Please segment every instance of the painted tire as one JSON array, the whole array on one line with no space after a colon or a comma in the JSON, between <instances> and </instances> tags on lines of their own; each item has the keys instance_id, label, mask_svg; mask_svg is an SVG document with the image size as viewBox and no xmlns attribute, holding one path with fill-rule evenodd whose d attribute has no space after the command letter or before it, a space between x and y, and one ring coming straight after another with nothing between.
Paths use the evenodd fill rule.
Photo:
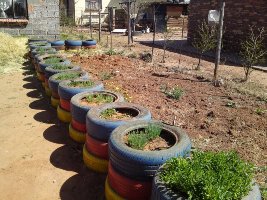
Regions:
<instances>
[{"instance_id":1,"label":"painted tire","mask_svg":"<svg viewBox=\"0 0 267 200\"><path fill-rule=\"evenodd\" d=\"M107 142L103 142L95 139L90 136L87 133L86 136L86 140L85 145L87 150L96 156L100 158L102 158L106 160L108 160L108 144Z\"/></svg>"},{"instance_id":2,"label":"painted tire","mask_svg":"<svg viewBox=\"0 0 267 200\"><path fill-rule=\"evenodd\" d=\"M51 47L42 47L46 53L49 52L52 54L52 53L56 54L57 53L55 49ZM40 51L37 47L36 49L35 49L31 52L31 56L33 59L34 61L36 56L36 55L40 56L42 55L39 55Z\"/></svg>"},{"instance_id":3,"label":"painted tire","mask_svg":"<svg viewBox=\"0 0 267 200\"><path fill-rule=\"evenodd\" d=\"M45 85L48 89L49 87L48 80L45 76L45 81L44 79Z\"/></svg>"},{"instance_id":4,"label":"painted tire","mask_svg":"<svg viewBox=\"0 0 267 200\"><path fill-rule=\"evenodd\" d=\"M164 165L161 167L160 167L155 176L153 180L151 200L190 200L183 195L177 192L175 192L167 186L166 185L163 181L161 181L159 176L163 169ZM261 200L261 195L259 187L256 183L255 185L253 185L252 189L247 196L242 198L241 200Z\"/></svg>"},{"instance_id":5,"label":"painted tire","mask_svg":"<svg viewBox=\"0 0 267 200\"><path fill-rule=\"evenodd\" d=\"M135 199L141 200L145 200L149 199L151 195L152 183L151 181L141 182L143 181L138 181L131 179L128 178L120 174L109 165L108 172L108 177L109 183L111 187L114 191L122 197L128 200L137 200Z\"/></svg>"},{"instance_id":6,"label":"painted tire","mask_svg":"<svg viewBox=\"0 0 267 200\"><path fill-rule=\"evenodd\" d=\"M82 41L80 40L65 40L65 46L70 46L68 47L75 46L82 46Z\"/></svg>"},{"instance_id":7,"label":"painted tire","mask_svg":"<svg viewBox=\"0 0 267 200\"><path fill-rule=\"evenodd\" d=\"M65 123L70 123L71 121L71 113L67 111L66 111L60 107L60 104L57 108L57 115L60 121L64 122Z\"/></svg>"},{"instance_id":8,"label":"painted tire","mask_svg":"<svg viewBox=\"0 0 267 200\"><path fill-rule=\"evenodd\" d=\"M33 42L29 43L30 52L31 51L32 51L37 48L39 47L43 47L48 48L46 47L51 47L51 44L46 41L43 42L39 41L37 42Z\"/></svg>"},{"instance_id":9,"label":"painted tire","mask_svg":"<svg viewBox=\"0 0 267 200\"><path fill-rule=\"evenodd\" d=\"M56 92L52 90L51 89L52 93L52 96L57 99L61 99L60 98L58 94L56 90Z\"/></svg>"},{"instance_id":10,"label":"painted tire","mask_svg":"<svg viewBox=\"0 0 267 200\"><path fill-rule=\"evenodd\" d=\"M110 187L108 177L105 182L105 194L106 200L125 200L125 199L121 197Z\"/></svg>"},{"instance_id":11,"label":"painted tire","mask_svg":"<svg viewBox=\"0 0 267 200\"><path fill-rule=\"evenodd\" d=\"M45 68L45 75L48 79L55 74L63 72L71 72L80 71L81 67L80 66L76 66L69 64L66 65L70 68L68 69L63 70L53 69L53 66L49 66Z\"/></svg>"},{"instance_id":12,"label":"painted tire","mask_svg":"<svg viewBox=\"0 0 267 200\"><path fill-rule=\"evenodd\" d=\"M113 96L115 100L114 102L122 102L124 101L124 97L121 94L110 91L104 90L102 91L94 91L79 93L72 97L71 100L71 112L74 119L78 122L83 123L81 124L86 124L86 115L91 108L96 106L84 105L80 101L84 98L89 95L100 94L105 94Z\"/></svg>"},{"instance_id":13,"label":"painted tire","mask_svg":"<svg viewBox=\"0 0 267 200\"><path fill-rule=\"evenodd\" d=\"M108 165L108 160L101 159L94 156L88 152L85 146L83 148L83 159L86 166L91 169L97 172L103 173L107 173Z\"/></svg>"},{"instance_id":14,"label":"painted tire","mask_svg":"<svg viewBox=\"0 0 267 200\"><path fill-rule=\"evenodd\" d=\"M104 89L103 83L98 81L94 81L94 85L90 87L72 87L67 84L71 83L72 82L70 80L64 81L63 81L59 83L58 89L58 93L61 99L62 98L67 100L71 100L72 97L77 94L82 92L91 91L99 91ZM78 81L85 82L89 80L78 79L73 80L76 81Z\"/></svg>"},{"instance_id":15,"label":"painted tire","mask_svg":"<svg viewBox=\"0 0 267 200\"><path fill-rule=\"evenodd\" d=\"M50 42L52 47L57 46L64 46L65 45L65 41L63 40L58 40Z\"/></svg>"},{"instance_id":16,"label":"painted tire","mask_svg":"<svg viewBox=\"0 0 267 200\"><path fill-rule=\"evenodd\" d=\"M40 81L45 81L43 80L44 76L43 77L41 73L37 71L36 73L37 75L37 79Z\"/></svg>"},{"instance_id":17,"label":"painted tire","mask_svg":"<svg viewBox=\"0 0 267 200\"><path fill-rule=\"evenodd\" d=\"M61 108L62 108L67 111L70 112L70 102L71 101L67 100L60 98L60 104Z\"/></svg>"},{"instance_id":18,"label":"painted tire","mask_svg":"<svg viewBox=\"0 0 267 200\"><path fill-rule=\"evenodd\" d=\"M42 87L45 89L45 83L43 82L41 82Z\"/></svg>"},{"instance_id":19,"label":"painted tire","mask_svg":"<svg viewBox=\"0 0 267 200\"><path fill-rule=\"evenodd\" d=\"M109 153L110 161L112 165L117 171L126 176L133 179L138 180L150 180L155 174L159 167L169 159L173 157L188 156L190 152L191 148L191 142L187 134L180 128L164 124L157 121L151 120L153 121L144 121L132 122L121 126L114 130L111 135L108 145L109 145ZM125 144L124 137L131 131L146 127L151 124L157 124L161 127L165 134L168 134L173 144L170 148L164 150L156 151L144 151L138 150L131 148Z\"/></svg>"},{"instance_id":20,"label":"painted tire","mask_svg":"<svg viewBox=\"0 0 267 200\"><path fill-rule=\"evenodd\" d=\"M85 47L92 46L96 46L97 43L96 40L85 40L87 41L82 41L82 46L87 46Z\"/></svg>"},{"instance_id":21,"label":"painted tire","mask_svg":"<svg viewBox=\"0 0 267 200\"><path fill-rule=\"evenodd\" d=\"M61 45L63 46L54 46L52 47L56 49L56 51L65 50L65 45Z\"/></svg>"},{"instance_id":22,"label":"painted tire","mask_svg":"<svg viewBox=\"0 0 267 200\"><path fill-rule=\"evenodd\" d=\"M72 119L71 124L73 128L81 132L85 132L86 134L86 124L82 124L78 122L74 119L73 120L73 116Z\"/></svg>"},{"instance_id":23,"label":"painted tire","mask_svg":"<svg viewBox=\"0 0 267 200\"><path fill-rule=\"evenodd\" d=\"M52 107L57 108L59 104L59 99L55 98L52 96L51 97L51 103Z\"/></svg>"},{"instance_id":24,"label":"painted tire","mask_svg":"<svg viewBox=\"0 0 267 200\"><path fill-rule=\"evenodd\" d=\"M58 77L65 74L75 74L79 73L79 79L81 79L88 80L89 78L89 74L87 72L83 71L66 71L68 72L63 72L55 74L50 77L48 81L49 86L53 92L56 92L59 97L58 92L58 87L59 83L63 80L57 80Z\"/></svg>"},{"instance_id":25,"label":"painted tire","mask_svg":"<svg viewBox=\"0 0 267 200\"><path fill-rule=\"evenodd\" d=\"M69 136L75 141L79 143L85 143L86 132L81 132L79 131L74 129L70 123L69 128Z\"/></svg>"},{"instance_id":26,"label":"painted tire","mask_svg":"<svg viewBox=\"0 0 267 200\"><path fill-rule=\"evenodd\" d=\"M116 102L114 103L108 104L104 104L93 108L88 111L86 118L86 125L88 134L89 134L94 138L103 141L108 141L112 131L119 126L134 121L147 120L145 121L151 120L151 114L149 110L141 106L129 103L120 102ZM102 119L100 116L101 112L102 112L107 109L114 109L112 108L119 109L131 109L138 113L137 116L134 117L129 120L110 120Z\"/></svg>"},{"instance_id":27,"label":"painted tire","mask_svg":"<svg viewBox=\"0 0 267 200\"><path fill-rule=\"evenodd\" d=\"M52 95L52 93L50 89L46 86L44 87L45 91L45 94L49 97L53 96Z\"/></svg>"},{"instance_id":28,"label":"painted tire","mask_svg":"<svg viewBox=\"0 0 267 200\"><path fill-rule=\"evenodd\" d=\"M46 67L51 66L53 66L57 64L66 65L70 65L71 62L61 55L47 54L42 56L41 56L37 58L37 62L39 63L39 70L44 73L45 73L45 71ZM61 62L52 64L47 64L43 61L47 58L49 58L50 57L56 57L61 58Z\"/></svg>"}]
</instances>

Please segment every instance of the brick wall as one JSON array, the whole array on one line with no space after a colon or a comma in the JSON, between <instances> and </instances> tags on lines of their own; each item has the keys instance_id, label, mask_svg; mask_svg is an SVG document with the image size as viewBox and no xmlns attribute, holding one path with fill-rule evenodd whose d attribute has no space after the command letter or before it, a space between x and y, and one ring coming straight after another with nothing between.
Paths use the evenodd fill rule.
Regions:
<instances>
[{"instance_id":1,"label":"brick wall","mask_svg":"<svg viewBox=\"0 0 267 200\"><path fill-rule=\"evenodd\" d=\"M28 19L26 23L25 20L3 20L5 19L0 20L0 32L5 32L14 35L26 35L31 38L40 39L38 38L53 40L57 39L59 36L59 8L59 0L28 0Z\"/></svg>"},{"instance_id":2,"label":"brick wall","mask_svg":"<svg viewBox=\"0 0 267 200\"><path fill-rule=\"evenodd\" d=\"M224 39L224 45L225 49L231 50L238 51L240 46L240 41L246 37L249 29L249 25L255 25L255 27L264 27L267 32L267 4L266 0L225 0L226 5L225 7L225 11L224 26L225 30ZM192 40L195 36L199 25L203 19L207 20L208 12L210 10L214 10L218 9L218 0L191 0L189 7L189 13L188 36L188 41L192 43ZM266 44L267 47L267 41Z\"/></svg>"}]
</instances>

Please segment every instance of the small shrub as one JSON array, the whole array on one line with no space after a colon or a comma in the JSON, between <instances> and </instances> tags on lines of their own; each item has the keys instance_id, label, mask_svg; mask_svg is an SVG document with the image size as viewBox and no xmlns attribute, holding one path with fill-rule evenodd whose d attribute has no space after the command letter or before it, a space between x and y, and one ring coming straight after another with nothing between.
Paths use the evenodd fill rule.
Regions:
<instances>
[{"instance_id":1,"label":"small shrub","mask_svg":"<svg viewBox=\"0 0 267 200\"><path fill-rule=\"evenodd\" d=\"M62 58L56 57L50 57L46 59L45 59L44 63L47 64L51 64L58 63L62 62Z\"/></svg>"},{"instance_id":2,"label":"small shrub","mask_svg":"<svg viewBox=\"0 0 267 200\"><path fill-rule=\"evenodd\" d=\"M159 178L166 183L171 189L187 195L189 199L218 200L240 200L250 192L253 175L253 165L241 160L236 152L197 152L193 152L192 158L175 158L168 160Z\"/></svg>"},{"instance_id":3,"label":"small shrub","mask_svg":"<svg viewBox=\"0 0 267 200\"><path fill-rule=\"evenodd\" d=\"M168 98L170 98L178 100L181 98L184 93L182 89L177 86L172 88L168 88L167 86L163 86L162 85L161 90Z\"/></svg>"},{"instance_id":4,"label":"small shrub","mask_svg":"<svg viewBox=\"0 0 267 200\"><path fill-rule=\"evenodd\" d=\"M232 108L236 108L236 103L232 101L228 101L230 102L227 102L225 106L228 107Z\"/></svg>"},{"instance_id":5,"label":"small shrub","mask_svg":"<svg viewBox=\"0 0 267 200\"><path fill-rule=\"evenodd\" d=\"M266 111L266 110L259 108L258 108L255 110L256 114L260 115L264 115Z\"/></svg>"},{"instance_id":6,"label":"small shrub","mask_svg":"<svg viewBox=\"0 0 267 200\"><path fill-rule=\"evenodd\" d=\"M114 109L107 109L103 111L102 111L100 115L101 118L108 119L112 117L116 112L116 110Z\"/></svg>"},{"instance_id":7,"label":"small shrub","mask_svg":"<svg viewBox=\"0 0 267 200\"><path fill-rule=\"evenodd\" d=\"M86 81L71 81L68 85L68 86L73 87L90 87L94 85L94 82L90 80Z\"/></svg>"},{"instance_id":8,"label":"small shrub","mask_svg":"<svg viewBox=\"0 0 267 200\"><path fill-rule=\"evenodd\" d=\"M99 104L106 103L110 103L114 101L114 97L110 95L104 94L94 94L86 96L86 100L90 103L95 103Z\"/></svg>"},{"instance_id":9,"label":"small shrub","mask_svg":"<svg viewBox=\"0 0 267 200\"><path fill-rule=\"evenodd\" d=\"M79 78L81 74L79 73L63 73L65 74L61 74L56 77L56 80L67 80Z\"/></svg>"},{"instance_id":10,"label":"small shrub","mask_svg":"<svg viewBox=\"0 0 267 200\"><path fill-rule=\"evenodd\" d=\"M143 129L145 130L138 131L140 130L133 131L128 134L128 145L132 148L140 150L142 150L148 142L149 142L160 136L161 130L163 129L157 125L150 125L147 127Z\"/></svg>"},{"instance_id":11,"label":"small shrub","mask_svg":"<svg viewBox=\"0 0 267 200\"><path fill-rule=\"evenodd\" d=\"M109 50L105 52L105 54L110 56L115 55L123 55L124 51L116 51L116 50L111 48L110 50L109 48Z\"/></svg>"},{"instance_id":12,"label":"small shrub","mask_svg":"<svg viewBox=\"0 0 267 200\"><path fill-rule=\"evenodd\" d=\"M100 74L100 78L103 82L103 80L108 80L112 78L113 76L113 74L109 72L103 72Z\"/></svg>"}]
</instances>

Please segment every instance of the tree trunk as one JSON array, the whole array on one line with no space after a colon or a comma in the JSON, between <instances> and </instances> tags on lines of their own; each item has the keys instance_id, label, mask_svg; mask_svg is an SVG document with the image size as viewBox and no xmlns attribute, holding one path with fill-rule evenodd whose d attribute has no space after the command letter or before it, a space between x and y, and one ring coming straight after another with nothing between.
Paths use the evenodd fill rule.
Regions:
<instances>
[{"instance_id":1,"label":"tree trunk","mask_svg":"<svg viewBox=\"0 0 267 200\"><path fill-rule=\"evenodd\" d=\"M196 70L200 70L201 61L202 57L202 52L199 57L198 64L196 68Z\"/></svg>"}]
</instances>

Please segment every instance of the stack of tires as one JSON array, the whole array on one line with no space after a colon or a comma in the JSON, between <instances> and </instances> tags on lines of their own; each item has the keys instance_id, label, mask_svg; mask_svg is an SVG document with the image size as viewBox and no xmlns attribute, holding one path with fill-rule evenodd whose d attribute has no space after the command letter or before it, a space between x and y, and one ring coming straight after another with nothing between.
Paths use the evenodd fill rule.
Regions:
<instances>
[{"instance_id":1,"label":"stack of tires","mask_svg":"<svg viewBox=\"0 0 267 200\"><path fill-rule=\"evenodd\" d=\"M31 53L31 59L32 63L35 67L35 69L37 68L38 58L39 57L46 54L56 54L56 50L54 48L50 47L39 47L37 48L32 50Z\"/></svg>"},{"instance_id":2,"label":"stack of tires","mask_svg":"<svg viewBox=\"0 0 267 200\"><path fill-rule=\"evenodd\" d=\"M57 50L57 51L61 50L65 50L65 41L63 40L55 40L57 41L52 41L51 44L51 46Z\"/></svg>"},{"instance_id":3,"label":"stack of tires","mask_svg":"<svg viewBox=\"0 0 267 200\"><path fill-rule=\"evenodd\" d=\"M72 97L77 94L82 92L91 91L99 91L104 89L103 83L97 81L78 79L74 79L76 80L67 81L63 81L59 83L58 90L59 97L60 99L60 103L57 109L57 113L58 117L62 122L69 123L71 122L70 103Z\"/></svg>"},{"instance_id":4,"label":"stack of tires","mask_svg":"<svg viewBox=\"0 0 267 200\"><path fill-rule=\"evenodd\" d=\"M57 71L60 73L57 73L49 77L48 83L51 90L51 105L55 108L57 108L59 104L60 98L58 94L58 86L60 82L68 80L80 79L84 79L85 80L89 79L89 75L87 72L83 71L78 71L80 70L74 71L76 70L72 70L70 71Z\"/></svg>"},{"instance_id":5,"label":"stack of tires","mask_svg":"<svg viewBox=\"0 0 267 200\"><path fill-rule=\"evenodd\" d=\"M94 91L79 93L72 97L71 102L71 112L72 120L69 126L69 134L71 138L75 141L80 143L84 143L86 139L86 116L89 110L94 107L97 106L102 105L100 104L91 103L86 103L86 99L89 95L90 96L102 95L111 97L113 100L113 102L122 102L124 101L124 97L120 94L105 90L101 91Z\"/></svg>"},{"instance_id":6,"label":"stack of tires","mask_svg":"<svg viewBox=\"0 0 267 200\"><path fill-rule=\"evenodd\" d=\"M109 160L108 151L108 141L110 137L113 130L122 125L134 121L147 120L147 121L151 120L151 115L149 111L145 108L141 106L129 103L119 102L115 103L105 104L95 107L89 110L86 117L86 125L87 129L86 142L83 151L83 159L86 166L91 169L98 172L106 173L108 168L108 158ZM120 119L122 120L113 119L115 120L109 119L105 119L101 117L101 114L108 109L123 110L133 114L131 118L126 120Z\"/></svg>"},{"instance_id":7,"label":"stack of tires","mask_svg":"<svg viewBox=\"0 0 267 200\"><path fill-rule=\"evenodd\" d=\"M84 49L95 49L96 48L96 44L97 44L96 40L90 39L92 40L88 40L82 41L82 45Z\"/></svg>"},{"instance_id":8,"label":"stack of tires","mask_svg":"<svg viewBox=\"0 0 267 200\"><path fill-rule=\"evenodd\" d=\"M65 46L66 50L76 50L81 49L82 43L82 41L80 40L65 40Z\"/></svg>"},{"instance_id":9,"label":"stack of tires","mask_svg":"<svg viewBox=\"0 0 267 200\"><path fill-rule=\"evenodd\" d=\"M139 121L126 124L119 127L112 132L108 145L109 145L109 151L110 161L108 170L108 174L105 191L106 197L107 200L115 199L144 200L150 199L152 184L152 180L156 173L159 167L172 157L187 156L191 148L191 143L187 134L182 130L176 127L167 125L156 121ZM142 129L150 125L151 124L160 124L162 129L161 134L162 134L169 138L170 147L167 149L155 151L151 151L137 150L130 147L126 144L125 138L130 132Z\"/></svg>"}]
</instances>

